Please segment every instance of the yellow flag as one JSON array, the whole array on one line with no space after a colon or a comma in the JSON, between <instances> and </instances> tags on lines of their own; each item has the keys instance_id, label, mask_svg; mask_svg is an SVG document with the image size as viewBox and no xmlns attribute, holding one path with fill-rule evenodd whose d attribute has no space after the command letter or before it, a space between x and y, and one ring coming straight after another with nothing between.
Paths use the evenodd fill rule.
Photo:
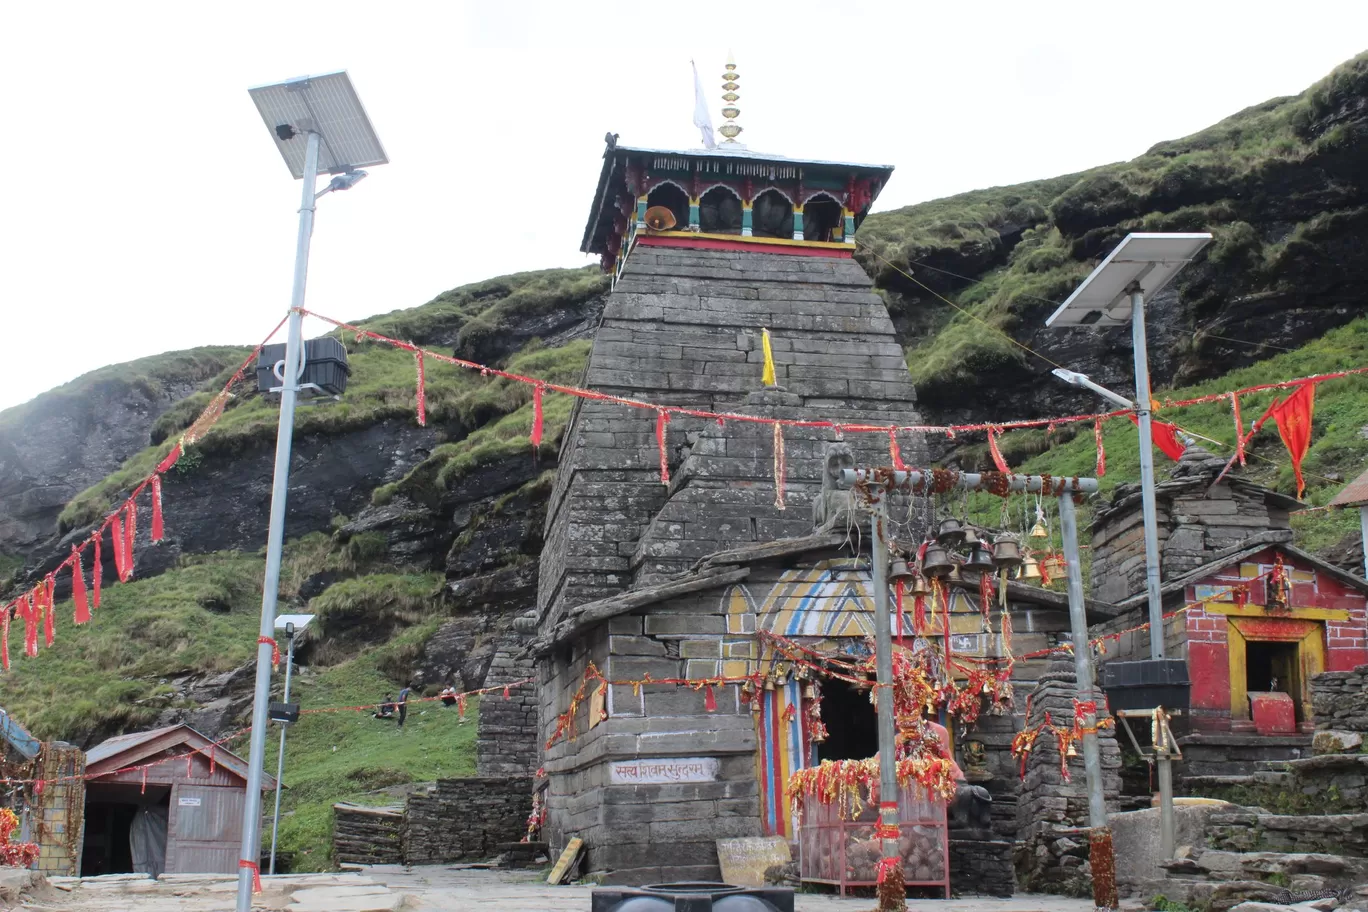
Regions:
<instances>
[{"instance_id":1,"label":"yellow flag","mask_svg":"<svg viewBox=\"0 0 1368 912\"><path fill-rule=\"evenodd\" d=\"M762 383L766 386L772 386L776 385L775 369L771 345L769 329L762 329L762 345L764 357L764 367L762 377Z\"/></svg>"}]
</instances>

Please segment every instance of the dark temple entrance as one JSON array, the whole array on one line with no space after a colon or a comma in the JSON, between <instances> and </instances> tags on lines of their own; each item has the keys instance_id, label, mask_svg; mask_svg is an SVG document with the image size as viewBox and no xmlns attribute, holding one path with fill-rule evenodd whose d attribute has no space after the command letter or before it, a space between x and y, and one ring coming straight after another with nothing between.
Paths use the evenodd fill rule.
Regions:
<instances>
[{"instance_id":1,"label":"dark temple entrance","mask_svg":"<svg viewBox=\"0 0 1368 912\"><path fill-rule=\"evenodd\" d=\"M869 692L844 681L832 679L822 684L822 720L828 731L828 738L817 746L819 760L859 760L874 756L878 751L877 714L869 698Z\"/></svg>"}]
</instances>

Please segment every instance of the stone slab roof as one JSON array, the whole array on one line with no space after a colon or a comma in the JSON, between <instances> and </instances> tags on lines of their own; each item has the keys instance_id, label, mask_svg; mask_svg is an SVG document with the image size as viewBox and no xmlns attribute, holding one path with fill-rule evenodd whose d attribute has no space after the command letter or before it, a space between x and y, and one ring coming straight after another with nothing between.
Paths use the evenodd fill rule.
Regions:
<instances>
[{"instance_id":1,"label":"stone slab roof","mask_svg":"<svg viewBox=\"0 0 1368 912\"><path fill-rule=\"evenodd\" d=\"M1368 593L1368 581L1290 544L1291 534L1284 530L1272 530L1251 536L1241 545L1218 553L1212 560L1181 576L1164 582L1161 587L1161 594L1165 596L1183 592L1187 587L1223 570L1236 565L1265 550L1273 548L1328 575L1353 588ZM1116 607L1121 613L1144 605L1148 594L1143 591L1118 603Z\"/></svg>"}]
</instances>

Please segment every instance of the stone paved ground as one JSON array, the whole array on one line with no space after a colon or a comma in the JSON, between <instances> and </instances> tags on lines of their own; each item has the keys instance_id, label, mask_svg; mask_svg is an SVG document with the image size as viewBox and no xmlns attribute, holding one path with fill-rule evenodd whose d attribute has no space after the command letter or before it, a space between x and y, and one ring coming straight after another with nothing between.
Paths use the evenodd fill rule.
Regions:
<instances>
[{"instance_id":1,"label":"stone paved ground","mask_svg":"<svg viewBox=\"0 0 1368 912\"><path fill-rule=\"evenodd\" d=\"M489 912L589 912L591 888L576 886L549 887L535 873L460 869L444 866L405 868L378 865L362 874L308 875L265 878L265 890L254 905L256 909L286 912ZM58 881L60 888L48 886L16 908L30 912L191 912L232 912L235 887L232 878L209 876L173 876L156 883L145 880L104 878ZM1009 900L973 897L945 901L925 900L909 904L915 912L1093 912L1088 901L1041 895L1022 895ZM798 895L797 912L863 912L874 905L870 899L841 899L826 895Z\"/></svg>"}]
</instances>

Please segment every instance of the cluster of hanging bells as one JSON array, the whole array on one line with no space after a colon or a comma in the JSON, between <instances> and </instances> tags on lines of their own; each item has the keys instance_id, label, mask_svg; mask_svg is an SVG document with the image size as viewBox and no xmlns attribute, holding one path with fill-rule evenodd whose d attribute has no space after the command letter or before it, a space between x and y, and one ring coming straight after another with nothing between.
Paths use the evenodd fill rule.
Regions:
<instances>
[{"instance_id":1,"label":"cluster of hanging bells","mask_svg":"<svg viewBox=\"0 0 1368 912\"><path fill-rule=\"evenodd\" d=\"M982 574L1005 570L1024 579L1033 580L1042 578L1039 560L1023 550L1019 537L1011 533L999 533L990 540L977 529L950 516L939 523L935 537L928 540L919 566L905 555L899 554L892 560L889 573L891 580L911 581L911 595L929 595L928 579L941 578L958 580L961 570ZM1030 537L1047 537L1049 532L1039 518L1030 533ZM966 558L961 562L952 558L952 551L963 553Z\"/></svg>"}]
</instances>

